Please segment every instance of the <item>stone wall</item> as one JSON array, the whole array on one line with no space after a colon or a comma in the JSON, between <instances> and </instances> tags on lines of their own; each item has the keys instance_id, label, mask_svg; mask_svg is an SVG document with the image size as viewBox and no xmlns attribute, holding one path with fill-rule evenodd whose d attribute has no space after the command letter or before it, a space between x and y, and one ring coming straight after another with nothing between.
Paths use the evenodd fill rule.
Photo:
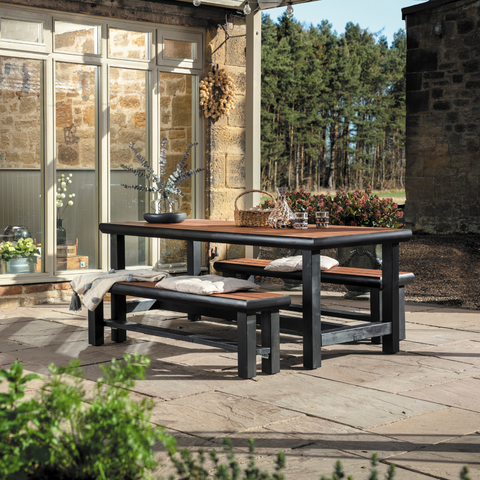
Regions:
<instances>
[{"instance_id":1,"label":"stone wall","mask_svg":"<svg viewBox=\"0 0 480 480\"><path fill-rule=\"evenodd\" d=\"M480 233L480 2L476 0L437 0L403 10L407 28L407 135L406 198L405 217L406 225L418 233Z\"/></svg>"}]
</instances>

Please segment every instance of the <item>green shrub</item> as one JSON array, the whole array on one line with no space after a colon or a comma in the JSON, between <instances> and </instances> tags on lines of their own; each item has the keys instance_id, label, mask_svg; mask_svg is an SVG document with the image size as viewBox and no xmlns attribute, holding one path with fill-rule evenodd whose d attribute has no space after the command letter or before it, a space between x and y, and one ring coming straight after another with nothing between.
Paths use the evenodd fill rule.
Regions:
<instances>
[{"instance_id":1,"label":"green shrub","mask_svg":"<svg viewBox=\"0 0 480 480\"><path fill-rule=\"evenodd\" d=\"M357 189L352 192L339 189L334 196L321 194L313 195L302 189L298 191L287 192L286 199L293 212L307 212L309 223L315 224L315 211L329 211L330 225L339 225L396 228L401 227L400 220L403 216L403 212L399 210L398 205L390 198L381 199L378 195L372 194L370 185L363 193ZM270 198L261 203L261 208L272 208L276 204Z\"/></svg>"}]
</instances>

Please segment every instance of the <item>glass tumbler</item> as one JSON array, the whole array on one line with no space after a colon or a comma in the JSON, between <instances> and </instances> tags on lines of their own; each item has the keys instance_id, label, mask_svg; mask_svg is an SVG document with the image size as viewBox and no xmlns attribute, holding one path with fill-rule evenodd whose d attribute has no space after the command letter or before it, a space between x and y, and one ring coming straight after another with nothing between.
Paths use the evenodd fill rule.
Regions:
<instances>
[{"instance_id":1,"label":"glass tumbler","mask_svg":"<svg viewBox=\"0 0 480 480\"><path fill-rule=\"evenodd\" d=\"M328 228L329 224L329 212L327 211L320 211L316 212L316 227L319 228Z\"/></svg>"},{"instance_id":2,"label":"glass tumbler","mask_svg":"<svg viewBox=\"0 0 480 480\"><path fill-rule=\"evenodd\" d=\"M297 229L307 229L308 227L308 214L305 212L298 212L296 213L295 214L295 221L294 228Z\"/></svg>"}]
</instances>

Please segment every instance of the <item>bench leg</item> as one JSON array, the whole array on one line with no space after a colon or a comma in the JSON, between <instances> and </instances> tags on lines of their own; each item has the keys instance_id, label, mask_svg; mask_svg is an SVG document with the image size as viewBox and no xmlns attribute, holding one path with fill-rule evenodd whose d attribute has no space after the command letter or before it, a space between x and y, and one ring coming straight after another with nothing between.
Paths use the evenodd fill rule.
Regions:
<instances>
[{"instance_id":1,"label":"bench leg","mask_svg":"<svg viewBox=\"0 0 480 480\"><path fill-rule=\"evenodd\" d=\"M103 299L94 311L88 311L88 344L95 346L99 346L104 344L104 310Z\"/></svg>"},{"instance_id":2,"label":"bench leg","mask_svg":"<svg viewBox=\"0 0 480 480\"><path fill-rule=\"evenodd\" d=\"M111 314L112 320L125 323L126 321L126 314L127 310L126 303L126 295L121 295L111 294L111 306L112 312ZM127 341L127 335L126 330L113 328L111 330L111 340L117 343L121 343Z\"/></svg>"},{"instance_id":3,"label":"bench leg","mask_svg":"<svg viewBox=\"0 0 480 480\"><path fill-rule=\"evenodd\" d=\"M253 378L256 374L256 315L249 315L239 312L237 316L238 352L238 375L243 378Z\"/></svg>"},{"instance_id":4,"label":"bench leg","mask_svg":"<svg viewBox=\"0 0 480 480\"><path fill-rule=\"evenodd\" d=\"M261 327L261 346L264 347L270 348L270 353L268 358L262 358L262 372L268 374L277 374L280 370L280 327L279 312L274 312L264 311L259 314Z\"/></svg>"}]
</instances>

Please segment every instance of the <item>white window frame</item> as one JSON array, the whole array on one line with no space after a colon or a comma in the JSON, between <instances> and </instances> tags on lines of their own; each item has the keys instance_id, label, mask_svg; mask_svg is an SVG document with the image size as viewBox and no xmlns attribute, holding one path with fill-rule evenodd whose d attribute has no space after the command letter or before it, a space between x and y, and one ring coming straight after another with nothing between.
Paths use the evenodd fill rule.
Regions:
<instances>
[{"instance_id":1,"label":"white window frame","mask_svg":"<svg viewBox=\"0 0 480 480\"><path fill-rule=\"evenodd\" d=\"M120 22L115 22L114 24L110 23L106 24L106 32L107 40L106 51L106 55L109 60L124 60L128 62L150 63L155 61L156 53L156 28L141 27L135 28L129 23L124 25L120 25ZM125 57L111 56L108 49L108 42L110 39L110 28L127 31L141 33L148 33L149 35L150 41L148 46L150 54L150 58L146 59L138 59Z\"/></svg>"},{"instance_id":2,"label":"white window frame","mask_svg":"<svg viewBox=\"0 0 480 480\"><path fill-rule=\"evenodd\" d=\"M96 144L98 191L97 217L99 222L109 222L110 193L109 120L106 114L109 107L109 68L115 67L149 71L149 77L153 80L148 89L150 105L147 109L147 136L151 160L158 158L161 139L159 134L160 96L155 87L160 72L180 73L195 76L196 87L203 76L204 29L192 27L175 27L148 23L82 15L73 15L58 11L19 6L1 6L0 16L8 19L39 22L43 23L43 45L0 39L0 56L27 58L44 60L44 159L44 190L46 194L44 209L44 235L47 240L44 246L44 273L18 275L14 280L13 275L0 275L0 285L68 281L87 270L57 272L55 258L56 224L55 197L56 173L55 156L56 141L55 130L55 62L63 62L99 66L100 82L97 93L99 106L97 122L97 133L101 138ZM54 51L54 20L99 27L99 54L81 54L74 52ZM151 44L151 60L129 59L108 56L108 33L110 28L150 32ZM198 58L194 60L162 59L159 45L163 45L163 38L197 43ZM195 167L204 167L204 143L203 139L204 121L197 105L193 110L195 134L198 143ZM195 208L192 212L193 217L200 218L204 216L204 173L195 176L192 192ZM109 266L109 236L98 233L98 269L89 269L88 273L107 270ZM160 253L158 240L153 238L151 254L152 266L158 260Z\"/></svg>"},{"instance_id":3,"label":"white window frame","mask_svg":"<svg viewBox=\"0 0 480 480\"><path fill-rule=\"evenodd\" d=\"M52 23L52 15L40 14L29 11L20 13L15 9L0 7L0 18L10 20L37 23L42 25L42 31L43 41L42 43L5 39L0 37L0 48L17 50L23 52L27 51L32 52L45 53L50 51Z\"/></svg>"},{"instance_id":4,"label":"white window frame","mask_svg":"<svg viewBox=\"0 0 480 480\"><path fill-rule=\"evenodd\" d=\"M176 28L168 27L158 29L158 52L157 65L199 70L203 69L203 35L192 30L191 32L185 31L180 31ZM188 42L196 44L196 59L187 59L183 58L175 59L164 56L164 48L165 40L170 40Z\"/></svg>"}]
</instances>

